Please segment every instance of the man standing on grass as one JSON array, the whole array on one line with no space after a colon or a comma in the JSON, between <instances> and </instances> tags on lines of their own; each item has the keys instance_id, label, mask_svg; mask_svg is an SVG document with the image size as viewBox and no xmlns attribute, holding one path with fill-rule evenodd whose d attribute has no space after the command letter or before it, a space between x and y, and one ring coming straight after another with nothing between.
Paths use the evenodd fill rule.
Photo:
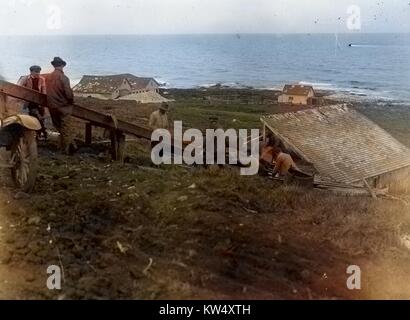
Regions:
<instances>
[{"instance_id":1,"label":"man standing on grass","mask_svg":"<svg viewBox=\"0 0 410 320\"><path fill-rule=\"evenodd\" d=\"M46 84L45 80L41 75L41 67L35 65L35 66L30 67L30 75L19 78L18 85L37 91L41 93L46 94ZM45 115L45 107L31 102L26 105L29 111L29 115L38 119L41 125L42 130L41 128L40 132L45 140L47 140L47 133L44 121Z\"/></svg>"},{"instance_id":2,"label":"man standing on grass","mask_svg":"<svg viewBox=\"0 0 410 320\"><path fill-rule=\"evenodd\" d=\"M63 154L73 154L77 148L73 138L72 126L73 122L72 113L72 106L74 102L74 95L70 85L70 79L65 75L63 70L67 63L59 57L55 57L51 63L55 69L55 71L48 75L46 79L47 96L49 109L53 124L60 134L60 147Z\"/></svg>"},{"instance_id":3,"label":"man standing on grass","mask_svg":"<svg viewBox=\"0 0 410 320\"><path fill-rule=\"evenodd\" d=\"M152 131L159 129L171 130L171 128L168 117L169 107L168 103L165 102L160 105L159 109L151 114L148 125ZM151 141L151 148L153 148L161 142L159 141ZM161 158L163 155L163 149L159 154Z\"/></svg>"},{"instance_id":4,"label":"man standing on grass","mask_svg":"<svg viewBox=\"0 0 410 320\"><path fill-rule=\"evenodd\" d=\"M150 117L149 122L149 127L154 131L158 129L165 129L169 130L170 126L168 118L169 107L168 103L162 103L157 111L153 112Z\"/></svg>"}]
</instances>

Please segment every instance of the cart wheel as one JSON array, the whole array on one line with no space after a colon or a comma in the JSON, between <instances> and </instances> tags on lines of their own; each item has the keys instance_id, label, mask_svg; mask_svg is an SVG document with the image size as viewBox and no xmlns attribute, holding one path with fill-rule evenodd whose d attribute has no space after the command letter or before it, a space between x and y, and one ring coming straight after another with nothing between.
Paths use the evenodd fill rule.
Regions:
<instances>
[{"instance_id":1,"label":"cart wheel","mask_svg":"<svg viewBox=\"0 0 410 320\"><path fill-rule=\"evenodd\" d=\"M13 180L17 188L21 189L24 192L28 193L32 191L34 187L37 174L37 161L38 155L36 137L36 132L29 130L24 130L22 135L14 141L11 150L11 158L13 161L14 165L11 171Z\"/></svg>"}]
</instances>

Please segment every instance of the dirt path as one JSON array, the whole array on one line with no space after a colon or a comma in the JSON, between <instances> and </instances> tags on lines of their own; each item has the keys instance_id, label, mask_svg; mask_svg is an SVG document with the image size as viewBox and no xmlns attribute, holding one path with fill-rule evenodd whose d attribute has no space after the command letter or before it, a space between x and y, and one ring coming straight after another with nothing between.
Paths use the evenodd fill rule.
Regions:
<instances>
[{"instance_id":1,"label":"dirt path","mask_svg":"<svg viewBox=\"0 0 410 320\"><path fill-rule=\"evenodd\" d=\"M12 204L12 198L10 192L3 189L0 193L0 300L5 299L29 299L38 296L35 292L40 290L38 289L45 286L45 280L41 284L41 278L42 268L37 265L30 264L25 261L19 260L15 253L16 246L23 250L26 245L19 234L21 226L19 221L10 217L18 212L23 213L23 208ZM44 270L44 280L46 274Z\"/></svg>"}]
</instances>

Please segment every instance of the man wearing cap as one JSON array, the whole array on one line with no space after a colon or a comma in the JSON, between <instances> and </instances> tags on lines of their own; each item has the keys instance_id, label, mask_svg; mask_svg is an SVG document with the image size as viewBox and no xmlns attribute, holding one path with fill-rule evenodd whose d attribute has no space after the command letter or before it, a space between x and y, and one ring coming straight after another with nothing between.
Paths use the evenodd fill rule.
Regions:
<instances>
[{"instance_id":1,"label":"man wearing cap","mask_svg":"<svg viewBox=\"0 0 410 320\"><path fill-rule=\"evenodd\" d=\"M169 130L170 126L168 118L169 107L168 103L162 103L157 111L153 112L150 117L149 122L149 127L154 131L158 129L165 129Z\"/></svg>"},{"instance_id":2,"label":"man wearing cap","mask_svg":"<svg viewBox=\"0 0 410 320\"><path fill-rule=\"evenodd\" d=\"M60 145L62 153L69 154L74 152L77 147L74 141L72 131L72 106L74 102L74 95L70 85L70 79L65 75L63 70L67 63L59 57L55 57L51 63L56 70L47 76L46 81L48 105L53 124L60 133Z\"/></svg>"},{"instance_id":3,"label":"man wearing cap","mask_svg":"<svg viewBox=\"0 0 410 320\"><path fill-rule=\"evenodd\" d=\"M40 75L41 71L41 67L35 65L30 68L30 75L25 76L21 77L19 81L18 80L18 85L37 91L41 93L46 94L46 83L44 78ZM40 106L37 104L31 102L26 105L29 111L29 115L34 117L38 119L40 123L42 128L40 132L43 136L46 141L47 139L47 133L44 122L45 114L45 110L44 106Z\"/></svg>"},{"instance_id":4,"label":"man wearing cap","mask_svg":"<svg viewBox=\"0 0 410 320\"><path fill-rule=\"evenodd\" d=\"M163 102L160 106L159 109L151 114L149 121L149 127L154 131L158 129L163 129L170 130L170 127L167 113L169 112L169 107L168 103ZM151 148L155 148L154 147L161 142L158 141L152 141L151 144ZM161 158L163 155L163 151L161 151L160 154Z\"/></svg>"}]
</instances>

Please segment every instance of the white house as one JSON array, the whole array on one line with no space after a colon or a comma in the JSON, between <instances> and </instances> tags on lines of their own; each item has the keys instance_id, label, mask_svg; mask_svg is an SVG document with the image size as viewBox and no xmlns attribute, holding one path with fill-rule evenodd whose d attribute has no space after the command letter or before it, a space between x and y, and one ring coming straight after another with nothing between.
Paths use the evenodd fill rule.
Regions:
<instances>
[{"instance_id":1,"label":"white house","mask_svg":"<svg viewBox=\"0 0 410 320\"><path fill-rule=\"evenodd\" d=\"M312 104L312 101L315 97L315 92L312 86L298 85L285 85L281 94L278 99L278 103L297 105L305 105Z\"/></svg>"},{"instance_id":2,"label":"white house","mask_svg":"<svg viewBox=\"0 0 410 320\"><path fill-rule=\"evenodd\" d=\"M132 95L135 98L138 94L147 93L159 93L160 84L153 78L149 78L137 77L131 74L118 74L120 75L99 76L85 75L77 85L73 89L76 96L100 98L101 99L117 99Z\"/></svg>"}]
</instances>

